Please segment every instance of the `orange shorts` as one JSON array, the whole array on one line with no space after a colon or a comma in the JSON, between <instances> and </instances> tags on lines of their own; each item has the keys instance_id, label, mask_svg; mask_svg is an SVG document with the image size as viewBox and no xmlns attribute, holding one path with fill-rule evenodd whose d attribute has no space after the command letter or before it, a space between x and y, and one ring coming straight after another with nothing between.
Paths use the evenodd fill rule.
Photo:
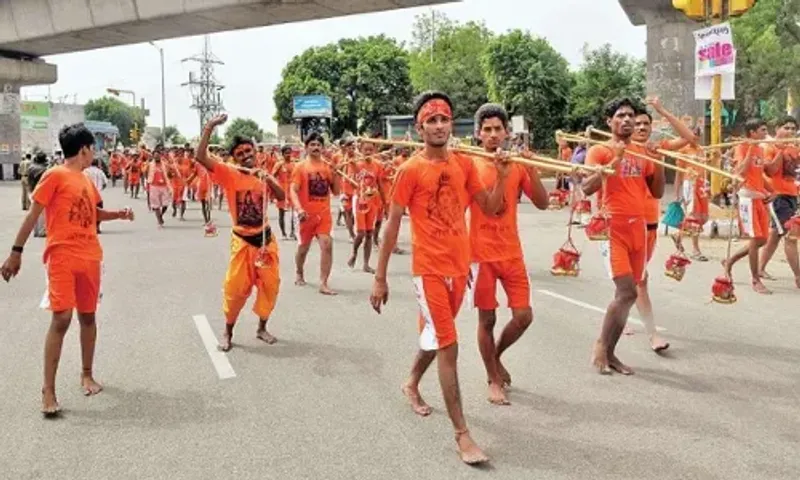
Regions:
<instances>
[{"instance_id":1,"label":"orange shorts","mask_svg":"<svg viewBox=\"0 0 800 480\"><path fill-rule=\"evenodd\" d=\"M356 196L354 197L353 204L353 212L357 231L374 231L377 218L378 208L377 203L371 202L366 205L360 205Z\"/></svg>"},{"instance_id":2,"label":"orange shorts","mask_svg":"<svg viewBox=\"0 0 800 480\"><path fill-rule=\"evenodd\" d=\"M352 202L352 196L350 195L346 195L346 194L341 196L341 203L343 210L347 212L351 212L353 203Z\"/></svg>"},{"instance_id":3,"label":"orange shorts","mask_svg":"<svg viewBox=\"0 0 800 480\"><path fill-rule=\"evenodd\" d=\"M413 277L420 313L419 317L420 349L427 351L434 351L442 349L457 343L457 336L455 321L464 297L468 277L446 277L434 275L423 275Z\"/></svg>"},{"instance_id":4,"label":"orange shorts","mask_svg":"<svg viewBox=\"0 0 800 480\"><path fill-rule=\"evenodd\" d=\"M277 208L283 210L289 210L291 206L291 204L287 197L283 200L276 200L275 203Z\"/></svg>"},{"instance_id":5,"label":"orange shorts","mask_svg":"<svg viewBox=\"0 0 800 480\"><path fill-rule=\"evenodd\" d=\"M646 262L649 263L653 256L656 247L657 241L657 233L658 224L648 224L646 228L647 228L646 248Z\"/></svg>"},{"instance_id":6,"label":"orange shorts","mask_svg":"<svg viewBox=\"0 0 800 480\"><path fill-rule=\"evenodd\" d=\"M138 185L140 182L140 177L137 173L137 175L129 174L128 177L128 184L131 185Z\"/></svg>"},{"instance_id":7,"label":"orange shorts","mask_svg":"<svg viewBox=\"0 0 800 480\"><path fill-rule=\"evenodd\" d=\"M601 243L601 253L605 260L607 270L611 278L615 279L630 275L638 282L642 280L647 260L647 238L646 225L643 217L612 217L610 219L610 240Z\"/></svg>"},{"instance_id":8,"label":"orange shorts","mask_svg":"<svg viewBox=\"0 0 800 480\"><path fill-rule=\"evenodd\" d=\"M766 205L762 199L739 197L739 215L743 233L751 238L762 239L768 238L769 232L769 214Z\"/></svg>"},{"instance_id":9,"label":"orange shorts","mask_svg":"<svg viewBox=\"0 0 800 480\"><path fill-rule=\"evenodd\" d=\"M508 307L514 309L530 308L530 284L526 267L522 257L512 259L492 262L473 263L472 267L474 304L479 310L495 310L499 305L496 296L496 286L498 281L501 283L508 299Z\"/></svg>"},{"instance_id":10,"label":"orange shorts","mask_svg":"<svg viewBox=\"0 0 800 480\"><path fill-rule=\"evenodd\" d=\"M184 187L181 185L177 185L173 184L173 194L172 199L173 203L179 203L183 201L184 201Z\"/></svg>"},{"instance_id":11,"label":"orange shorts","mask_svg":"<svg viewBox=\"0 0 800 480\"><path fill-rule=\"evenodd\" d=\"M101 273L101 262L97 260L83 260L61 255L51 255L47 261L47 273L49 308L52 312L60 312L75 309L80 313L96 313L100 293Z\"/></svg>"},{"instance_id":12,"label":"orange shorts","mask_svg":"<svg viewBox=\"0 0 800 480\"><path fill-rule=\"evenodd\" d=\"M201 201L204 200L210 200L211 198L209 194L210 189L207 187L198 187L197 190L197 194L196 199Z\"/></svg>"},{"instance_id":13,"label":"orange shorts","mask_svg":"<svg viewBox=\"0 0 800 480\"><path fill-rule=\"evenodd\" d=\"M302 222L298 222L299 240L300 245L309 245L312 241L312 240L320 235L330 235L332 228L332 220L330 212L326 211L319 214L308 214L307 218Z\"/></svg>"}]
</instances>

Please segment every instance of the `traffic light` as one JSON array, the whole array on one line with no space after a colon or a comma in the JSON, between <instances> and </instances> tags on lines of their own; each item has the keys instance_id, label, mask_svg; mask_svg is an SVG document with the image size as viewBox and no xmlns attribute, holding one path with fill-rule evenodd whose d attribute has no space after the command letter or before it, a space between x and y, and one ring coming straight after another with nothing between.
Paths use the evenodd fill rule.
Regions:
<instances>
[{"instance_id":1,"label":"traffic light","mask_svg":"<svg viewBox=\"0 0 800 480\"><path fill-rule=\"evenodd\" d=\"M756 0L730 0L729 7L729 16L738 16L742 15L755 6Z\"/></svg>"},{"instance_id":2,"label":"traffic light","mask_svg":"<svg viewBox=\"0 0 800 480\"><path fill-rule=\"evenodd\" d=\"M139 130L138 123L134 123L130 131L130 139L131 143L135 143L139 141L140 135Z\"/></svg>"},{"instance_id":3,"label":"traffic light","mask_svg":"<svg viewBox=\"0 0 800 480\"><path fill-rule=\"evenodd\" d=\"M704 20L706 17L706 0L672 0L673 7L684 12L685 15L691 19L696 20Z\"/></svg>"}]
</instances>

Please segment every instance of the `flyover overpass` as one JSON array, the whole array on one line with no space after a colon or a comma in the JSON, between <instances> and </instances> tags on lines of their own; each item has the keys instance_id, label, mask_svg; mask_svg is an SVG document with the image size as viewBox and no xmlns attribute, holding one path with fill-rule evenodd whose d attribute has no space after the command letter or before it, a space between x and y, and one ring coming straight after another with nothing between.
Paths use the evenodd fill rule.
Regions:
<instances>
[{"instance_id":1,"label":"flyover overpass","mask_svg":"<svg viewBox=\"0 0 800 480\"><path fill-rule=\"evenodd\" d=\"M57 79L57 66L42 61L39 57L171 38L295 22L455 2L460 0L0 0L0 164L19 163L20 126L19 121L19 90L20 86L55 83Z\"/></svg>"},{"instance_id":2,"label":"flyover overpass","mask_svg":"<svg viewBox=\"0 0 800 480\"><path fill-rule=\"evenodd\" d=\"M657 94L669 110L680 116L689 115L696 119L705 117L705 102L694 99L694 44L693 31L701 28L701 24L690 20L681 12L673 8L671 0L618 0L634 26L647 25L647 94Z\"/></svg>"}]
</instances>

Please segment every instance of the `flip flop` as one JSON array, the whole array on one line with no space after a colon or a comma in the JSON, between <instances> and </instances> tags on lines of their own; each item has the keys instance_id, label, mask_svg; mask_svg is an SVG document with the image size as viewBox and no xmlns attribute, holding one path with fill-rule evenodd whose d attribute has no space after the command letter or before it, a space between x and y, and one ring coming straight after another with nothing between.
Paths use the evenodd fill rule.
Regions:
<instances>
[{"instance_id":1,"label":"flip flop","mask_svg":"<svg viewBox=\"0 0 800 480\"><path fill-rule=\"evenodd\" d=\"M665 343L656 347L651 347L654 352L656 353L660 353L666 350L670 347L670 344L669 343Z\"/></svg>"},{"instance_id":2,"label":"flip flop","mask_svg":"<svg viewBox=\"0 0 800 480\"><path fill-rule=\"evenodd\" d=\"M699 261L701 262L705 262L709 261L709 258L702 254L692 254L690 258L693 260Z\"/></svg>"}]
</instances>

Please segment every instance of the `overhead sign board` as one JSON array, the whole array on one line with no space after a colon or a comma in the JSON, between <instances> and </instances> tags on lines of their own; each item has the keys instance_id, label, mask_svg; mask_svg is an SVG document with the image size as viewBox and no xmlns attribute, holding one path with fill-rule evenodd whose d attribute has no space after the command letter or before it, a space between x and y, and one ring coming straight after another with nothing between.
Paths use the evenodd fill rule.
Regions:
<instances>
[{"instance_id":1,"label":"overhead sign board","mask_svg":"<svg viewBox=\"0 0 800 480\"><path fill-rule=\"evenodd\" d=\"M21 103L20 114L21 128L25 130L47 130L49 127L50 111L50 104L47 102L30 102L26 101Z\"/></svg>"},{"instance_id":2,"label":"overhead sign board","mask_svg":"<svg viewBox=\"0 0 800 480\"><path fill-rule=\"evenodd\" d=\"M333 116L332 101L330 97L323 95L311 95L309 96L298 96L293 98L293 114L294 118L323 117L329 118Z\"/></svg>"}]
</instances>

